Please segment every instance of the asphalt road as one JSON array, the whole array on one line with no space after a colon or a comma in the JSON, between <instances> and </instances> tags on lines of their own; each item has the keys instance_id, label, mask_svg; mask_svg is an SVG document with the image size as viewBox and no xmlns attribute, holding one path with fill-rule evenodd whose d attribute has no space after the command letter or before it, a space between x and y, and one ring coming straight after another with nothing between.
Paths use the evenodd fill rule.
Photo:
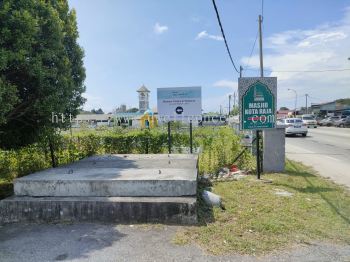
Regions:
<instances>
[{"instance_id":1,"label":"asphalt road","mask_svg":"<svg viewBox=\"0 0 350 262\"><path fill-rule=\"evenodd\" d=\"M288 159L299 161L309 166L311 166L321 175L331 179L336 183L345 185L350 188L350 128L319 127L314 129L310 127L307 137L286 137L286 155Z\"/></svg>"},{"instance_id":2,"label":"asphalt road","mask_svg":"<svg viewBox=\"0 0 350 262\"><path fill-rule=\"evenodd\" d=\"M135 225L89 224L60 224L54 225L16 224L0 226L0 262L37 262L60 261L88 262L151 261L199 261L228 261L251 262L278 262L282 261L295 262L323 262L334 261L338 262L350 261L350 250L349 245L339 245L318 242L310 243L303 243L260 257L239 255L215 256L206 253L199 247L193 244L183 246L175 245L172 240L177 230L182 228L177 226L149 225Z\"/></svg>"}]
</instances>

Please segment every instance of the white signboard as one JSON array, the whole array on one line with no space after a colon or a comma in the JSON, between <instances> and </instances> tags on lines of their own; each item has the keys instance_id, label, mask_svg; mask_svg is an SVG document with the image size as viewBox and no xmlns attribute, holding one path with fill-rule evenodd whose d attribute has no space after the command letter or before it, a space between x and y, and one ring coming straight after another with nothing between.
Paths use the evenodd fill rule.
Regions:
<instances>
[{"instance_id":1,"label":"white signboard","mask_svg":"<svg viewBox=\"0 0 350 262\"><path fill-rule=\"evenodd\" d=\"M157 104L159 120L161 121L184 120L182 121L191 120L200 120L202 112L201 95L201 87L175 87L171 88L157 88Z\"/></svg>"}]
</instances>

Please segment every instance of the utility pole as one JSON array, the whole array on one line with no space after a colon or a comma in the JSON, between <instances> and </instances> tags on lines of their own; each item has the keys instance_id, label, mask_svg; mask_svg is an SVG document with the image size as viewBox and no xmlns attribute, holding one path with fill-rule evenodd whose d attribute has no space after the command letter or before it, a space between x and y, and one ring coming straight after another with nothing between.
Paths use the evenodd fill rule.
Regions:
<instances>
[{"instance_id":1,"label":"utility pole","mask_svg":"<svg viewBox=\"0 0 350 262\"><path fill-rule=\"evenodd\" d=\"M234 108L236 108L236 91L234 91L234 98L233 102L234 104Z\"/></svg>"},{"instance_id":2,"label":"utility pole","mask_svg":"<svg viewBox=\"0 0 350 262\"><path fill-rule=\"evenodd\" d=\"M262 40L262 27L261 29L262 21L262 17L263 16L259 15L259 41L260 57L260 76L263 77L264 77L263 66L263 57Z\"/></svg>"},{"instance_id":3,"label":"utility pole","mask_svg":"<svg viewBox=\"0 0 350 262\"><path fill-rule=\"evenodd\" d=\"M220 105L220 116L222 113L222 105Z\"/></svg>"},{"instance_id":4,"label":"utility pole","mask_svg":"<svg viewBox=\"0 0 350 262\"><path fill-rule=\"evenodd\" d=\"M297 96L298 98L297 91L296 90L289 88L288 89L289 91L293 91L295 94L295 98L294 113L294 117L296 118L297 104Z\"/></svg>"},{"instance_id":5,"label":"utility pole","mask_svg":"<svg viewBox=\"0 0 350 262\"><path fill-rule=\"evenodd\" d=\"M231 105L231 95L229 95L229 102L228 115L230 115Z\"/></svg>"},{"instance_id":6,"label":"utility pole","mask_svg":"<svg viewBox=\"0 0 350 262\"><path fill-rule=\"evenodd\" d=\"M264 77L263 66L263 59L262 40L262 30L261 26L262 22L262 17L263 16L259 15L259 40L260 58L260 77ZM256 139L257 157L256 155L257 161L257 178L260 179L261 170L261 166L260 147L260 130L256 130Z\"/></svg>"},{"instance_id":7,"label":"utility pole","mask_svg":"<svg viewBox=\"0 0 350 262\"><path fill-rule=\"evenodd\" d=\"M241 66L240 66L240 79L242 76L243 67Z\"/></svg>"},{"instance_id":8,"label":"utility pole","mask_svg":"<svg viewBox=\"0 0 350 262\"><path fill-rule=\"evenodd\" d=\"M306 102L306 114L308 114L308 104L307 100L308 98L308 94L305 94Z\"/></svg>"}]
</instances>

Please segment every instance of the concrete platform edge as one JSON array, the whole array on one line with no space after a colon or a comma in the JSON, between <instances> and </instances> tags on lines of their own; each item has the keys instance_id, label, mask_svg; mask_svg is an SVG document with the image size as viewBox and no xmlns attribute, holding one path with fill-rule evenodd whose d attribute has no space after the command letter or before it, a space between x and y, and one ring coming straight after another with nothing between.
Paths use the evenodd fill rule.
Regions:
<instances>
[{"instance_id":1,"label":"concrete platform edge","mask_svg":"<svg viewBox=\"0 0 350 262\"><path fill-rule=\"evenodd\" d=\"M49 223L99 222L116 223L128 224L133 223L153 223L176 224L184 224L191 225L197 223L197 210L196 197L95 197L18 197L14 196L0 201L0 224L14 223L18 222Z\"/></svg>"}]
</instances>

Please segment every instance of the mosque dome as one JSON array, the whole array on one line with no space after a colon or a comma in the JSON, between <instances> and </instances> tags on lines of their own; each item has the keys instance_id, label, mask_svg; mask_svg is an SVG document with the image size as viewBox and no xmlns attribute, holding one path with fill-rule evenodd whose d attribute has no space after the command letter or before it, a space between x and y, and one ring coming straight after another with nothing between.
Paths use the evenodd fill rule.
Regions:
<instances>
[{"instance_id":1,"label":"mosque dome","mask_svg":"<svg viewBox=\"0 0 350 262\"><path fill-rule=\"evenodd\" d=\"M148 115L153 116L154 113L153 112L151 109L147 109L144 113L144 115Z\"/></svg>"}]
</instances>

